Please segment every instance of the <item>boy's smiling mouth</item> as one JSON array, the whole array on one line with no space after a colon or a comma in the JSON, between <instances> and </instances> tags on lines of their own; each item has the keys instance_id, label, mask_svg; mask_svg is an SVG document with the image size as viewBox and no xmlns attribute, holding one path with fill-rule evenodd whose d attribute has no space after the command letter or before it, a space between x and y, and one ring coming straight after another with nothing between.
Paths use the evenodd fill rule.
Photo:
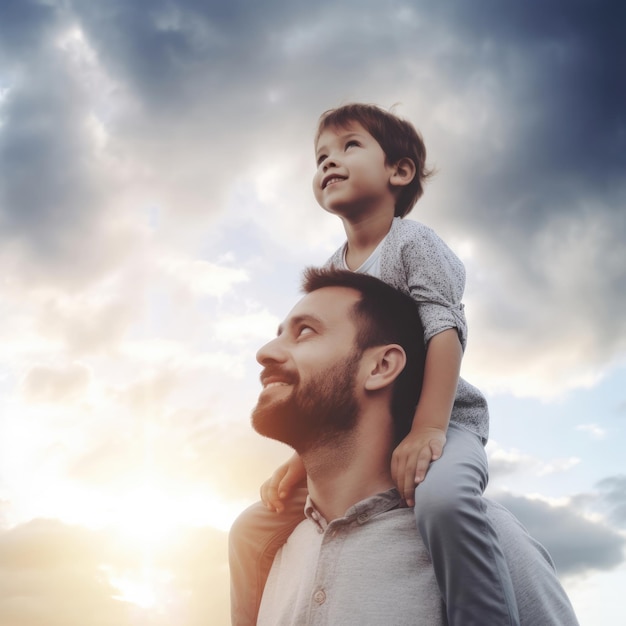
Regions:
<instances>
[{"instance_id":1,"label":"boy's smiling mouth","mask_svg":"<svg viewBox=\"0 0 626 626\"><path fill-rule=\"evenodd\" d=\"M323 179L321 187L324 189L330 185L334 184L335 183L340 182L346 179L346 177L341 177L337 175L333 174Z\"/></svg>"}]
</instances>

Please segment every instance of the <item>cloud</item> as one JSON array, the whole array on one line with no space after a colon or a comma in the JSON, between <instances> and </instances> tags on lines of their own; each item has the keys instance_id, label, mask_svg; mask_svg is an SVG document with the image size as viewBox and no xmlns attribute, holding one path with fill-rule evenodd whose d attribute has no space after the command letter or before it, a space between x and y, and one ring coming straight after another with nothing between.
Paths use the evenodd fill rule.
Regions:
<instances>
[{"instance_id":1,"label":"cloud","mask_svg":"<svg viewBox=\"0 0 626 626\"><path fill-rule=\"evenodd\" d=\"M137 290L132 294L128 284L126 288L122 287L118 293L107 294L105 288L86 290L78 295L66 295L60 292L36 305L39 331L44 336L54 339L60 339L71 353L82 354L114 350L136 319L138 314L142 312L141 291Z\"/></svg>"},{"instance_id":2,"label":"cloud","mask_svg":"<svg viewBox=\"0 0 626 626\"><path fill-rule=\"evenodd\" d=\"M102 626L123 626L130 623L124 606L112 598L114 590L98 572L98 563L103 550L92 532L50 520L35 520L0 534L0 589L0 622L17 626L29 626L44 623L54 626L77 626L84 623L85 615L93 616L92 623Z\"/></svg>"},{"instance_id":3,"label":"cloud","mask_svg":"<svg viewBox=\"0 0 626 626\"><path fill-rule=\"evenodd\" d=\"M9 2L2 9L3 32L12 32L4 41L3 69L8 77L0 109L0 165L3 175L0 197L0 221L2 225L3 261L13 260L16 268L32 282L53 281L67 286L81 284L106 270L118 258L130 249L130 230L109 203L113 196L106 189L113 181L97 158L98 147L91 120L92 95L88 78L69 52L59 45L59 39L68 25L65 15L52 4L21 3ZM35 44L27 49L14 35L14 29Z\"/></svg>"},{"instance_id":4,"label":"cloud","mask_svg":"<svg viewBox=\"0 0 626 626\"><path fill-rule=\"evenodd\" d=\"M580 463L580 458L574 457L556 458L546 461L521 452L515 449L505 450L492 440L487 447L489 461L490 475L494 481L504 476L514 474L520 472L530 472L539 477L557 473L565 472L574 467Z\"/></svg>"},{"instance_id":5,"label":"cloud","mask_svg":"<svg viewBox=\"0 0 626 626\"><path fill-rule=\"evenodd\" d=\"M548 2L539 21L530 9L497 10L481 1L470 12L451 3L416 8L361 5L350 33L339 33L335 25L354 12L350 4L333 7L331 20L324 5L303 6L274 1L260 10L241 3L226 10L185 0L176 3L81 2L6 8L6 25L39 43L27 53L21 40L9 35L5 43L6 66L30 69L11 81L2 103L1 158L11 176L0 205L5 227L5 260L32 279L78 284L123 265L138 239L146 236L144 209L154 210L156 231L196 247L198 234L230 206L241 189L252 192L250 218L291 257L310 258L341 230L315 207L308 181L313 169L311 138L316 118L322 110L351 98L404 103L400 111L424 130L433 155L444 154L440 176L415 212L450 236L473 243L467 295L473 338L481 356L470 348L468 365L483 387L545 397L598 382L623 350L624 322L612 311L622 309L625 221L619 209L626 198L620 156L626 153L620 113L624 95L615 77L623 44L614 26L621 5L610 1L600 13L579 2L565 12L558 1ZM197 295L218 289L212 260L192 258L175 272ZM301 241L307 249L285 243Z\"/></svg>"},{"instance_id":6,"label":"cloud","mask_svg":"<svg viewBox=\"0 0 626 626\"><path fill-rule=\"evenodd\" d=\"M145 553L108 532L88 530L51 520L37 519L0 534L0 621L11 626L33 626L44 623L50 626L84 626L86 617L92 626L130 626L138 623L165 626L176 623L182 626L199 626L209 615L215 623L224 624L228 623L228 604L223 600L228 594L225 534L209 529L181 529L175 539L152 554L150 567L146 566ZM152 605L145 609L129 603L140 599L134 591L142 587L154 595Z\"/></svg>"},{"instance_id":7,"label":"cloud","mask_svg":"<svg viewBox=\"0 0 626 626\"><path fill-rule=\"evenodd\" d=\"M583 432L587 432L591 438L596 439L604 439L606 436L606 429L602 428L597 424L593 423L591 424L580 424L576 426L576 430Z\"/></svg>"},{"instance_id":8,"label":"cloud","mask_svg":"<svg viewBox=\"0 0 626 626\"><path fill-rule=\"evenodd\" d=\"M577 509L570 505L554 506L540 500L504 493L498 493L492 497L511 511L524 524L531 535L544 544L554 559L558 573L562 576L571 576L595 570L610 570L623 563L625 557L624 552L625 538L605 524L587 519L581 515Z\"/></svg>"},{"instance_id":9,"label":"cloud","mask_svg":"<svg viewBox=\"0 0 626 626\"><path fill-rule=\"evenodd\" d=\"M206 261L189 259L162 259L161 263L165 272L187 286L192 293L197 296L222 296L236 285L249 280L249 276L243 269L223 267Z\"/></svg>"},{"instance_id":10,"label":"cloud","mask_svg":"<svg viewBox=\"0 0 626 626\"><path fill-rule=\"evenodd\" d=\"M626 527L626 475L615 475L617 476L608 477L598 482L596 486L600 493L601 501L605 509L608 509L608 518L614 523L621 527Z\"/></svg>"},{"instance_id":11,"label":"cloud","mask_svg":"<svg viewBox=\"0 0 626 626\"><path fill-rule=\"evenodd\" d=\"M251 2L203 3L196 0L6 1L0 5L0 273L6 305L0 312L4 332L0 378L3 417L7 411L9 475L32 479L25 468L53 469L94 498L140 474L140 464L152 453L156 476L173 480L170 485L208 488L213 481L224 498L256 498L258 485L289 452L273 442L262 440L250 430L247 416L256 396L254 353L290 307L298 289L296 267L323 261L344 238L340 223L316 207L309 185L313 172L312 134L320 112L352 99L392 106L423 130L432 163L440 170L411 216L433 226L461 253L468 268L467 305L471 332L465 367L471 380L486 389L553 398L576 388L591 388L623 360L626 307L624 82L617 79L624 54L622 3L607 0L600 10L581 0L501 7L487 0L419 4ZM605 514L607 522L621 526L621 476L603 482L559 508L511 496L509 501L543 533L563 573L611 569L622 557L623 544L613 530L580 516ZM49 564L2 574L1 589L24 585L0 604L0 621L17 625L52 622L68 594L47 581L70 574ZM124 626L130 618L96 565L100 551L81 570L84 581L65 585L96 601L103 622ZM540 476L567 472L579 458L554 452L554 460L498 449L490 456L493 477L514 473L521 467ZM223 558L212 553L207 533L204 559L217 566L207 575L198 561L185 570L203 589L220 589L224 597ZM219 602L204 591L192 594L190 623L202 623L207 602ZM51 472L38 471L55 494ZM19 533L4 535L6 543L23 541ZM117 563L116 576L134 575ZM27 492L36 501L42 486Z\"/></svg>"},{"instance_id":12,"label":"cloud","mask_svg":"<svg viewBox=\"0 0 626 626\"><path fill-rule=\"evenodd\" d=\"M73 363L63 368L53 368L45 366L36 366L30 369L23 382L22 392L27 401L34 402L72 402L86 391L91 379L91 373L89 369L80 363Z\"/></svg>"}]
</instances>

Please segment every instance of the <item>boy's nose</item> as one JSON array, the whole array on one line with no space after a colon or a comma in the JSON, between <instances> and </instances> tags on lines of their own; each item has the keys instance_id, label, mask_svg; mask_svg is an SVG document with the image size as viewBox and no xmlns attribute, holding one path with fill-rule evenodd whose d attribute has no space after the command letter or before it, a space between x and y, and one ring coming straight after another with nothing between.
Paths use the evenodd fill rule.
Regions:
<instances>
[{"instance_id":1,"label":"boy's nose","mask_svg":"<svg viewBox=\"0 0 626 626\"><path fill-rule=\"evenodd\" d=\"M335 157L329 157L324 161L323 170L325 173L329 168L333 167L337 167L338 163L338 162Z\"/></svg>"}]
</instances>

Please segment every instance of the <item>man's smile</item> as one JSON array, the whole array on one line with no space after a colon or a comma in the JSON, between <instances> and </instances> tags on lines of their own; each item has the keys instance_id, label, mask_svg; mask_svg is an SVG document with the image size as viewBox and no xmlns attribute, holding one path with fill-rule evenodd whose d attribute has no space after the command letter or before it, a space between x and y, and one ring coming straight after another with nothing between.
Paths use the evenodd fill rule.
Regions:
<instances>
[{"instance_id":1,"label":"man's smile","mask_svg":"<svg viewBox=\"0 0 626 626\"><path fill-rule=\"evenodd\" d=\"M282 386L288 386L298 381L295 375L284 372L275 367L271 368L267 367L260 373L260 380L264 390L275 387Z\"/></svg>"},{"instance_id":2,"label":"man's smile","mask_svg":"<svg viewBox=\"0 0 626 626\"><path fill-rule=\"evenodd\" d=\"M275 382L272 382L264 384L263 388L266 390L274 387L281 386L288 386L291 384L290 383L279 381Z\"/></svg>"}]
</instances>

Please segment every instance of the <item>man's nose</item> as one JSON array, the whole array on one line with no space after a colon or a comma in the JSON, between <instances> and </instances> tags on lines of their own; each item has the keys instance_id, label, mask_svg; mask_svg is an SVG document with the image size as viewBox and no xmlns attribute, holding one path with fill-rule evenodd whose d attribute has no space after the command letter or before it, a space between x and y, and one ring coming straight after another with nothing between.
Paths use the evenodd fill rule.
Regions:
<instances>
[{"instance_id":1,"label":"man's nose","mask_svg":"<svg viewBox=\"0 0 626 626\"><path fill-rule=\"evenodd\" d=\"M258 350L256 354L256 359L259 364L266 365L271 362L276 363L284 362L286 358L285 352L281 344L280 337L277 337L267 343Z\"/></svg>"}]
</instances>

